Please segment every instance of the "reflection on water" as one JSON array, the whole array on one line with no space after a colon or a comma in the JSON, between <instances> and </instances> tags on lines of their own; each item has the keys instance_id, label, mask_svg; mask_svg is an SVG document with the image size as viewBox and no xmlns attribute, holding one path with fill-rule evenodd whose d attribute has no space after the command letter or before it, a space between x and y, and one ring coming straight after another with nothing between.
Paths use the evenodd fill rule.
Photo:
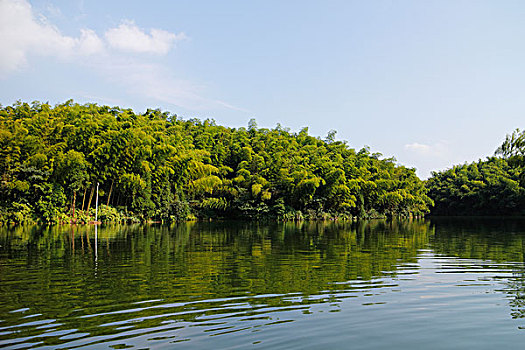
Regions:
<instances>
[{"instance_id":1,"label":"reflection on water","mask_svg":"<svg viewBox=\"0 0 525 350\"><path fill-rule=\"evenodd\" d=\"M254 346L261 348L349 348L393 348L422 347L426 348L513 347L523 336L520 320L524 315L524 254L525 220L479 219L442 219L438 220L376 221L356 223L187 223L170 226L102 226L97 229L91 226L19 227L0 230L0 347L39 348L171 348L175 342L177 347L228 348Z\"/></svg>"},{"instance_id":2,"label":"reflection on water","mask_svg":"<svg viewBox=\"0 0 525 350\"><path fill-rule=\"evenodd\" d=\"M463 259L461 263L450 266L442 266L443 271L450 272L485 272L492 271L491 279L501 281L501 285L497 290L505 295L510 307L510 314L512 318L525 318L525 271L524 267L525 257L525 220L513 218L449 218L445 219L435 219L434 224L438 228L431 242L436 254L457 256Z\"/></svg>"}]
</instances>

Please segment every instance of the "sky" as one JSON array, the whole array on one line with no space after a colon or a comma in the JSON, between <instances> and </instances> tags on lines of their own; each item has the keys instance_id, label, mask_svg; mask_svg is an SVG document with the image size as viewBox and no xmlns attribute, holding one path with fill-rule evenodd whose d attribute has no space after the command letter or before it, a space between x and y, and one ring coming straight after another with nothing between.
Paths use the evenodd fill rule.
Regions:
<instances>
[{"instance_id":1,"label":"sky","mask_svg":"<svg viewBox=\"0 0 525 350\"><path fill-rule=\"evenodd\" d=\"M286 0L220 1L178 0L168 1L0 0L0 105L7 106L19 101L61 103L71 99L79 103L95 103L132 109L139 114L149 108L159 108L183 118L214 119L218 124L233 127L246 127L250 119L255 118L259 127L274 128L278 123L295 133L307 126L311 135L323 138L332 130L337 130L336 138L357 149L367 146L387 157L395 157L399 164L416 168L419 177L428 178L432 172L491 156L509 132L522 127L525 109L525 1L443 0L300 1Z\"/></svg>"}]
</instances>

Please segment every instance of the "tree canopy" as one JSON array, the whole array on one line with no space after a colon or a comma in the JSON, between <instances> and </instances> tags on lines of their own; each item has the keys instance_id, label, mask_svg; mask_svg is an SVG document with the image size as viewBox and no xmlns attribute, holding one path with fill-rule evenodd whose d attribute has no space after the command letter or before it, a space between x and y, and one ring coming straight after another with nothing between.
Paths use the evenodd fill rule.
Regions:
<instances>
[{"instance_id":1,"label":"tree canopy","mask_svg":"<svg viewBox=\"0 0 525 350\"><path fill-rule=\"evenodd\" d=\"M400 215L420 215L429 211L432 201L426 194L427 190L413 169L397 165L394 158L384 158L366 148L356 151L343 142L335 140L335 131L331 131L325 140L309 135L307 127L295 133L278 125L273 129L258 128L255 120L250 120L247 128L232 128L218 125L212 120L183 120L170 113L150 109L140 114L128 109L90 104L81 105L68 101L53 107L45 103L17 103L0 109L0 206L3 221L20 221L28 217L46 222L57 222L67 214L71 220L89 214L94 205L95 186L99 182L102 210L109 216L135 217L144 220L183 220L189 218L256 218L271 217L285 219L343 217L366 217Z\"/></svg>"},{"instance_id":2,"label":"tree canopy","mask_svg":"<svg viewBox=\"0 0 525 350\"><path fill-rule=\"evenodd\" d=\"M442 215L525 215L525 179L524 175L525 157L525 133L518 129L506 137L505 141L495 152L494 156L468 164L458 165L444 171L433 173L431 178L427 181L428 195L436 202L431 214Z\"/></svg>"}]
</instances>

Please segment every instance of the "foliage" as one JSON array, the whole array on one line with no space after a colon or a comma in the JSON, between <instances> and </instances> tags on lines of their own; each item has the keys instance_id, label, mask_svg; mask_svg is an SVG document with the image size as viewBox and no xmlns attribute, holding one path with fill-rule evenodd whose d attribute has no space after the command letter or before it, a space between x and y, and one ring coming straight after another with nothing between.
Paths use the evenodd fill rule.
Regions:
<instances>
[{"instance_id":1,"label":"foliage","mask_svg":"<svg viewBox=\"0 0 525 350\"><path fill-rule=\"evenodd\" d=\"M121 222L125 220L125 217L122 216L117 210L118 209L105 205L101 205L98 212L98 218L100 221L107 222Z\"/></svg>"},{"instance_id":2,"label":"foliage","mask_svg":"<svg viewBox=\"0 0 525 350\"><path fill-rule=\"evenodd\" d=\"M314 219L336 217L407 216L425 214L432 204L423 183L415 174L415 170L396 165L394 158L382 159L380 154L371 154L367 147L356 152L345 143L335 140L335 131L331 131L325 140L308 135L307 127L295 134L278 125L275 129L258 128L255 120L251 120L247 128L230 128L216 125L213 120L182 120L166 112L151 109L140 115L128 109L90 104L81 105L68 101L55 107L37 102L31 104L19 102L12 106L0 107L0 212L21 211L12 207L11 202L29 206L23 213L45 222L59 222L65 213L71 221L88 221L95 205L95 189L99 183L100 207L109 215L101 215L104 221L133 216L145 220L166 221L193 218L245 218Z\"/></svg>"},{"instance_id":3,"label":"foliage","mask_svg":"<svg viewBox=\"0 0 525 350\"><path fill-rule=\"evenodd\" d=\"M506 140L496 151L496 156L490 157L485 160L456 166L444 171L433 173L431 178L427 182L430 197L434 200L435 204L431 214L440 215L525 215L525 181L524 174L525 134L517 130L510 135L507 135Z\"/></svg>"}]
</instances>

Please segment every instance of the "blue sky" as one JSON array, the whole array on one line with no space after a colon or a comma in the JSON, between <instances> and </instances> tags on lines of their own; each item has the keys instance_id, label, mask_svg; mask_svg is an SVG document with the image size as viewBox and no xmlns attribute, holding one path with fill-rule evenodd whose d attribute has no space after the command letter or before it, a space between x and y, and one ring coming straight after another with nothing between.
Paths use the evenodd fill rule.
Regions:
<instances>
[{"instance_id":1,"label":"blue sky","mask_svg":"<svg viewBox=\"0 0 525 350\"><path fill-rule=\"evenodd\" d=\"M308 126L310 134L324 138L330 130L337 130L337 139L346 141L356 150L368 144L372 151L395 157L399 163L417 168L419 176L426 178L431 172L491 155L507 134L523 126L525 83L525 2L521 1L245 1L102 1L0 0L0 104L9 105L18 100L57 103L72 99L80 103L91 102L133 108L137 113L149 108L161 108L185 118L213 118L220 124L235 127L244 126L254 117L260 127L274 128L279 123L295 132Z\"/></svg>"}]
</instances>

